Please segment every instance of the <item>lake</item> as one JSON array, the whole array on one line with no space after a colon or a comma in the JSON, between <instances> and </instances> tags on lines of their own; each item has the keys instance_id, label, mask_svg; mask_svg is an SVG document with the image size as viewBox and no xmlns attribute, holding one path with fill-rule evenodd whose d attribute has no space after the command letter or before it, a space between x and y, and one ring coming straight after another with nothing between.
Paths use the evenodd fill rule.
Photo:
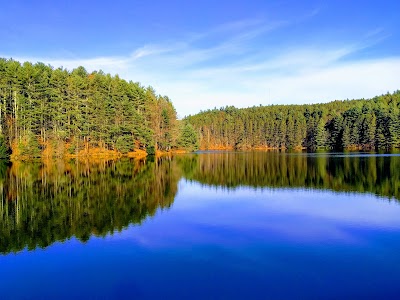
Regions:
<instances>
[{"instance_id":1,"label":"lake","mask_svg":"<svg viewBox=\"0 0 400 300\"><path fill-rule=\"evenodd\" d=\"M142 160L123 159L115 161L57 161L4 163L0 165L0 299L44 298L49 299L125 298L130 299L365 299L398 299L400 295L400 156L395 154L337 153L220 152L208 152Z\"/></svg>"}]
</instances>

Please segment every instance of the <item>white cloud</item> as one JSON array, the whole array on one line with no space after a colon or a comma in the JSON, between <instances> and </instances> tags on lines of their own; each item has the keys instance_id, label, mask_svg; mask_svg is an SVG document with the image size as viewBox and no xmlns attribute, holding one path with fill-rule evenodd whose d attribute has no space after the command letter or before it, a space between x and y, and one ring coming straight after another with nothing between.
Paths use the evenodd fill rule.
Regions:
<instances>
[{"instance_id":1,"label":"white cloud","mask_svg":"<svg viewBox=\"0 0 400 300\"><path fill-rule=\"evenodd\" d=\"M172 46L167 46L163 47L156 45L146 45L136 50L132 53L131 58L134 60L144 57L154 55L170 52L179 48L179 46L178 45Z\"/></svg>"}]
</instances>

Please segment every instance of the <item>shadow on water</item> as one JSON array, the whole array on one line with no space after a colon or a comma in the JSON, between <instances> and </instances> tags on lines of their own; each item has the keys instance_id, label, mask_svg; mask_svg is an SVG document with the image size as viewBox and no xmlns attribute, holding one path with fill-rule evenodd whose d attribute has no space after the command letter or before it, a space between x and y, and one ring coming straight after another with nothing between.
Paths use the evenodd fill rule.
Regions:
<instances>
[{"instance_id":1,"label":"shadow on water","mask_svg":"<svg viewBox=\"0 0 400 300\"><path fill-rule=\"evenodd\" d=\"M7 253L40 247L46 247L57 241L64 241L74 236L83 242L87 241L92 235L103 236L123 229L132 224L139 224L149 216L154 216L159 209L167 209L172 205L178 188L178 182L182 178L199 182L206 185L233 188L241 186L284 188L312 188L354 192L367 192L393 199L400 199L400 156L350 155L308 155L291 153L239 152L219 152L168 157L149 160L128 160L106 161L94 163L73 161L50 161L34 163L0 163L0 253Z\"/></svg>"}]
</instances>

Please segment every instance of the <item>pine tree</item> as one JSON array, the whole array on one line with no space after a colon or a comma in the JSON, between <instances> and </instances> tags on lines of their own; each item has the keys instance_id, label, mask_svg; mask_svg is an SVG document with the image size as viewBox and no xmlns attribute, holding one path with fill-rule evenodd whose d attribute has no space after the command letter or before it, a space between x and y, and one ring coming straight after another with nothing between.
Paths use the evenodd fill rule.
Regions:
<instances>
[{"instance_id":1,"label":"pine tree","mask_svg":"<svg viewBox=\"0 0 400 300\"><path fill-rule=\"evenodd\" d=\"M180 139L179 137L178 144L179 146L189 150L190 151L194 151L198 149L198 139L196 131L190 123L186 123L183 128L181 132Z\"/></svg>"},{"instance_id":2,"label":"pine tree","mask_svg":"<svg viewBox=\"0 0 400 300\"><path fill-rule=\"evenodd\" d=\"M9 157L9 150L7 146L6 142L3 136L1 134L0 137L0 159L4 159Z\"/></svg>"}]
</instances>

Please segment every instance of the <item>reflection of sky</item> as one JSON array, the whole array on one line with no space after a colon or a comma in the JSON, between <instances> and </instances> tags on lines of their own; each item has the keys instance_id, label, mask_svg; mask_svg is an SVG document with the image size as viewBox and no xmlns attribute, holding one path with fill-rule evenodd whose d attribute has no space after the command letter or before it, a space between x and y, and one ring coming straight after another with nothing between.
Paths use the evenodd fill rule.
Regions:
<instances>
[{"instance_id":1,"label":"reflection of sky","mask_svg":"<svg viewBox=\"0 0 400 300\"><path fill-rule=\"evenodd\" d=\"M139 228L134 226L116 238L132 239L147 247L175 246L181 244L193 243L199 245L206 243L217 244L249 244L255 241L262 242L285 241L289 243L362 243L367 242L358 235L359 230L383 230L400 231L400 205L393 201L366 194L348 193L341 193L317 190L285 189L266 189L240 188L232 190L203 186L197 183L181 181L180 188L172 209L166 212L161 212L153 219L146 221L144 225ZM155 230L161 226L162 230Z\"/></svg>"},{"instance_id":2,"label":"reflection of sky","mask_svg":"<svg viewBox=\"0 0 400 300\"><path fill-rule=\"evenodd\" d=\"M47 248L0 256L0 298L55 298L78 299L98 298L207 299L212 298L267 299L291 299L396 298L400 291L398 285L400 258L400 204L367 194L343 193L317 190L240 188L233 190L205 186L181 180L175 201L170 209L160 211L153 217L146 219L141 226L134 226L103 238L93 237L85 245L73 239L63 243L59 242Z\"/></svg>"}]
</instances>

